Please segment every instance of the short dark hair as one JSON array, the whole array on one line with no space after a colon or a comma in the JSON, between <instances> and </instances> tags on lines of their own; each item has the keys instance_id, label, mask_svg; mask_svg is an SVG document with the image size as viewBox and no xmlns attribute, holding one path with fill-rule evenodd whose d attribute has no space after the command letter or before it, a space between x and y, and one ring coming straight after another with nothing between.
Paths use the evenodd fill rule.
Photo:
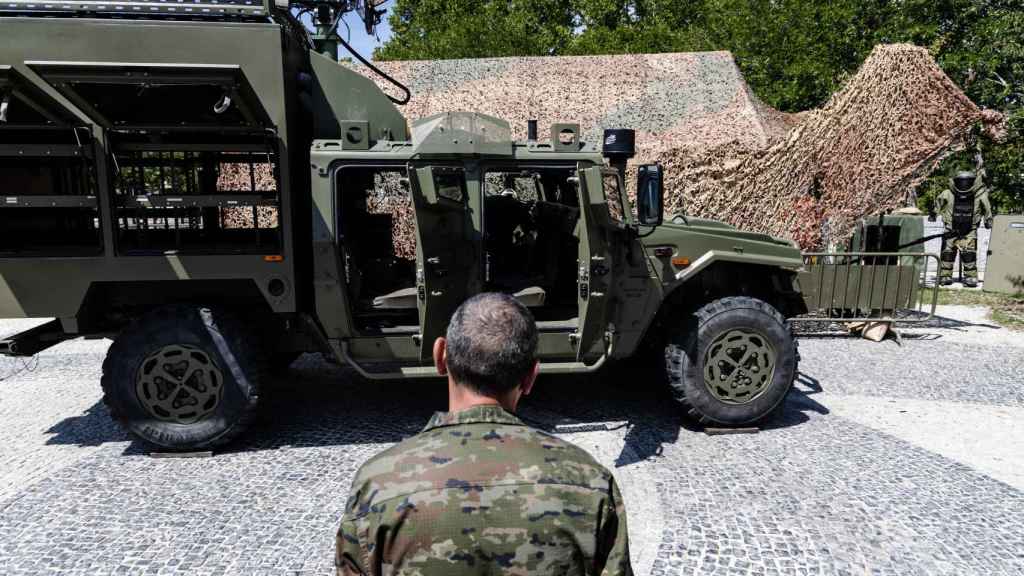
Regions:
<instances>
[{"instance_id":1,"label":"short dark hair","mask_svg":"<svg viewBox=\"0 0 1024 576\"><path fill-rule=\"evenodd\" d=\"M455 382L486 396L497 397L513 389L523 381L534 367L538 337L534 316L527 307L511 296L500 293L481 293L465 301L454 313L447 330L447 367Z\"/></svg>"}]
</instances>

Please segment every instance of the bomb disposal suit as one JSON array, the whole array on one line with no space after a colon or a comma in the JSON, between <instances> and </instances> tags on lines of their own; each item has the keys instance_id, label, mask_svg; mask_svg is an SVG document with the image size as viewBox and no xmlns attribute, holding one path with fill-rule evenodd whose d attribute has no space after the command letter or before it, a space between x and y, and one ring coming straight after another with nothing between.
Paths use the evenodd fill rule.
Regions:
<instances>
[{"instance_id":1,"label":"bomb disposal suit","mask_svg":"<svg viewBox=\"0 0 1024 576\"><path fill-rule=\"evenodd\" d=\"M950 180L950 187L940 194L937 201L938 211L944 223L945 231L953 237L944 239L941 257L941 283L951 285L954 266L958 250L963 269L963 282L966 286L973 287L977 285L977 236L976 231L979 225L991 226L992 212L988 194L988 189L984 184L984 169L977 173L967 171L959 173Z\"/></svg>"}]
</instances>

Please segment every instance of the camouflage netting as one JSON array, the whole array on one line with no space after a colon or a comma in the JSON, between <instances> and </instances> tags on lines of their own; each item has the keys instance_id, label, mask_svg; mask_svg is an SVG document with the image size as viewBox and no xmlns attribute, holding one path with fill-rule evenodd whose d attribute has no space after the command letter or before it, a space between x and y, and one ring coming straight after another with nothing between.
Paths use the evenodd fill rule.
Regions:
<instances>
[{"instance_id":1,"label":"camouflage netting","mask_svg":"<svg viewBox=\"0 0 1024 576\"><path fill-rule=\"evenodd\" d=\"M251 170L249 164L243 163L221 163L217 181L217 190L222 193L247 193L254 190L261 191L276 191L276 183L273 173L273 166L268 163L253 163ZM255 224L252 208L223 208L222 212L223 226L228 229L252 229ZM271 206L258 206L257 211L259 219L259 227L263 229L278 227L278 208Z\"/></svg>"},{"instance_id":2,"label":"camouflage netting","mask_svg":"<svg viewBox=\"0 0 1024 576\"><path fill-rule=\"evenodd\" d=\"M690 143L705 148L734 141L750 147L763 147L783 135L794 117L776 112L758 101L747 85L729 52L600 56L505 58L434 61L400 61L379 63L380 67L408 85L414 98L400 110L410 121L445 111L470 110L498 117L510 122L516 139L525 139L528 119L539 119L541 139L548 138L547 128L555 122L575 122L581 124L586 142L599 142L604 127L629 127L638 130L640 146L666 139L678 144ZM388 86L376 77L383 89Z\"/></svg>"},{"instance_id":3,"label":"camouflage netting","mask_svg":"<svg viewBox=\"0 0 1024 576\"><path fill-rule=\"evenodd\" d=\"M856 75L822 108L810 112L781 140L764 149L752 149L732 144L701 150L666 143L664 150L652 149L649 157L662 161L668 167L668 188L675 192L669 208L677 208L685 201L688 213L723 219L740 227L794 239L805 249L820 248L825 221L832 239L848 238L857 218L907 205L913 198L913 191L977 121L997 125L1002 117L981 111L938 67L925 49L906 45L877 46Z\"/></svg>"},{"instance_id":4,"label":"camouflage netting","mask_svg":"<svg viewBox=\"0 0 1024 576\"><path fill-rule=\"evenodd\" d=\"M392 235L393 249L394 253L397 257L409 260L415 260L416 254L415 214L413 209L412 200L406 188L401 185L401 175L396 172L375 174L374 190L368 191L366 205L369 214L391 214L393 221Z\"/></svg>"},{"instance_id":5,"label":"camouflage netting","mask_svg":"<svg viewBox=\"0 0 1024 576\"><path fill-rule=\"evenodd\" d=\"M542 130L553 122L580 122L587 141L598 142L602 128L627 126L637 130L638 162L660 161L668 167L668 210L684 209L690 215L723 220L746 229L794 239L805 249L819 248L826 220L833 239L847 236L857 218L907 204L913 189L979 119L996 128L1002 117L978 109L938 67L925 49L907 45L877 46L858 73L823 108L799 114L783 114L761 103L746 85L729 52L582 57L510 58L425 62L384 62L381 67L409 86L415 96L403 112L410 120L450 110L474 110L509 120L516 138L525 138L526 119L539 119Z\"/></svg>"}]
</instances>

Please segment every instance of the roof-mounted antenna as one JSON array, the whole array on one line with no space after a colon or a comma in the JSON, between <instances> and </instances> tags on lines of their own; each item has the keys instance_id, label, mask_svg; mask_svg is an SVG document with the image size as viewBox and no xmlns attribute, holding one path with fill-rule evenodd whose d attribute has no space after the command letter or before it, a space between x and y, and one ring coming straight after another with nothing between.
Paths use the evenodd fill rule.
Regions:
<instances>
[{"instance_id":1,"label":"roof-mounted antenna","mask_svg":"<svg viewBox=\"0 0 1024 576\"><path fill-rule=\"evenodd\" d=\"M387 94L390 100L399 105L407 104L411 98L411 91L403 84L374 65L354 49L348 41L336 33L345 13L355 11L363 20L367 33L372 35L387 10L376 8L388 0L292 0L289 7L297 9L297 15L310 14L316 27L313 42L314 49L338 61L338 45L343 46L354 58L405 94L399 99Z\"/></svg>"}]
</instances>

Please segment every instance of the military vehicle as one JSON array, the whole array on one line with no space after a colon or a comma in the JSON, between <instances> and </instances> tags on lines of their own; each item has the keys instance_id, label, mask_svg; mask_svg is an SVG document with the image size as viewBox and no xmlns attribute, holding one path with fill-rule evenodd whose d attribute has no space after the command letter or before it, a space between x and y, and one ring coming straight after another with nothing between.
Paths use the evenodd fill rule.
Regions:
<instances>
[{"instance_id":1,"label":"military vehicle","mask_svg":"<svg viewBox=\"0 0 1024 576\"><path fill-rule=\"evenodd\" d=\"M543 140L532 122L527 141L513 141L508 123L485 115L454 111L408 124L391 97L370 80L336 62L337 24L344 13L357 10L371 29L381 15L376 2L297 0L288 5L250 0L81 0L71 3L3 0L0 14L0 317L54 319L0 342L0 352L26 357L75 336L112 338L100 381L111 415L137 436L164 449L198 449L221 445L238 436L252 420L271 376L304 352L319 352L374 380L434 377L430 351L458 303L482 290L510 292L533 310L540 330L539 353L544 373L584 374L653 348L684 411L708 422L739 426L763 419L779 406L794 381L798 353L786 318L807 311L796 279L804 261L793 243L680 214L663 220L664 169L657 165L638 166L635 210L625 186L625 167L634 153L631 130L609 130L599 145L584 142L578 123L555 124ZM310 17L318 29L312 39L299 19Z\"/></svg>"}]
</instances>

